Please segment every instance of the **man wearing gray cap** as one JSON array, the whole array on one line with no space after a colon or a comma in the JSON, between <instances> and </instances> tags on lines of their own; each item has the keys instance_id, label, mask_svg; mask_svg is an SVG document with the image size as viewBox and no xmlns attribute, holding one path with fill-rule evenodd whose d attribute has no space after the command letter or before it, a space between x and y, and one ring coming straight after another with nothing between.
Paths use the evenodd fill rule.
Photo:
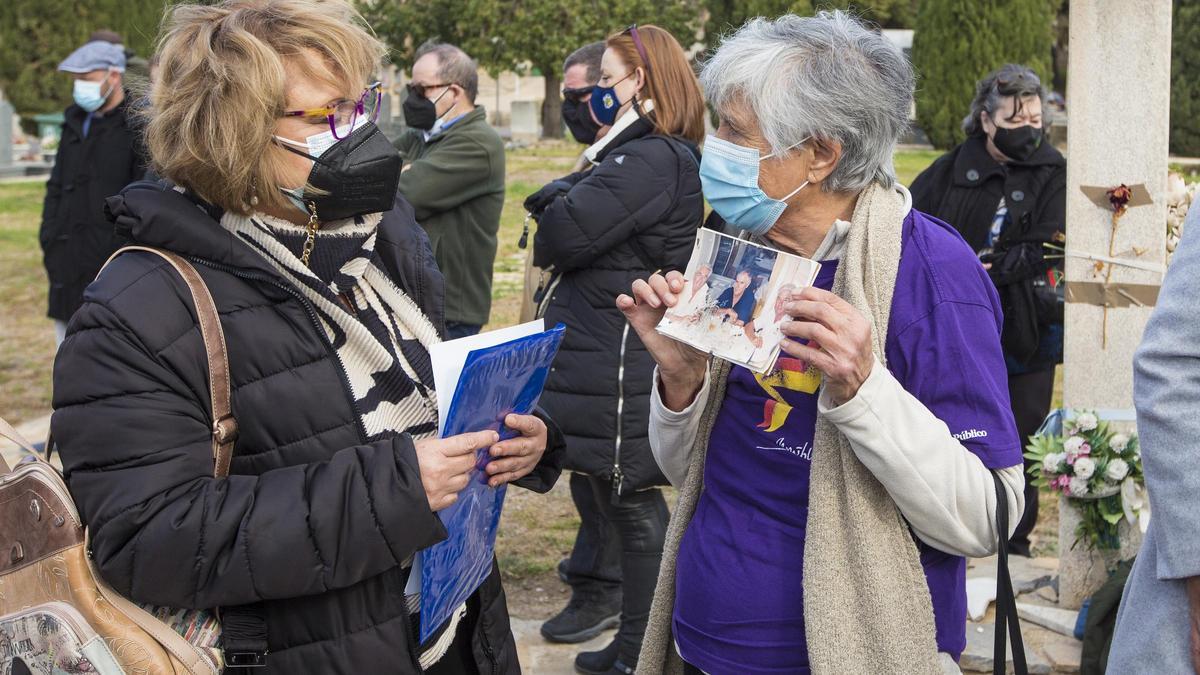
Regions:
<instances>
[{"instance_id":1,"label":"man wearing gray cap","mask_svg":"<svg viewBox=\"0 0 1200 675\"><path fill-rule=\"evenodd\" d=\"M50 282L48 316L55 321L58 343L62 342L67 322L81 303L83 291L119 244L104 213L105 200L142 175L146 162L139 126L131 117L123 84L126 56L121 46L98 40L89 42L75 51L58 66L74 79L73 104L66 109L54 167L47 185L40 234L45 266Z\"/></svg>"}]
</instances>

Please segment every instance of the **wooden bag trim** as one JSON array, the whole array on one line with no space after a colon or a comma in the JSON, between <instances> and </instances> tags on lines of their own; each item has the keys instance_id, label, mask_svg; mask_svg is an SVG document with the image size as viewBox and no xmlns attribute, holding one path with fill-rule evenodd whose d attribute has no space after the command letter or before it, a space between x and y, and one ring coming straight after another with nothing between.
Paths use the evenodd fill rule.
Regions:
<instances>
[{"instance_id":1,"label":"wooden bag trim","mask_svg":"<svg viewBox=\"0 0 1200 675\"><path fill-rule=\"evenodd\" d=\"M115 608L161 645L186 667L190 673L209 673L219 675L218 667L194 645L169 626L158 619L144 609L113 590L104 582L98 571L90 554L90 540L85 529L84 555L92 581L100 595Z\"/></svg>"}]
</instances>

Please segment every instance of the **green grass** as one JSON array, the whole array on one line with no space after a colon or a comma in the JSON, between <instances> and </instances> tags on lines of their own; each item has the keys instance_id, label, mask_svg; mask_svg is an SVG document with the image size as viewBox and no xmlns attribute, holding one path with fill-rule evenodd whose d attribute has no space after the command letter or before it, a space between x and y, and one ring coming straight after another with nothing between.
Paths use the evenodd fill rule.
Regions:
<instances>
[{"instance_id":1,"label":"green grass","mask_svg":"<svg viewBox=\"0 0 1200 675\"><path fill-rule=\"evenodd\" d=\"M1174 172L1180 174L1187 183L1191 183L1200 182L1200 165L1193 165L1169 164L1169 170Z\"/></svg>"},{"instance_id":2,"label":"green grass","mask_svg":"<svg viewBox=\"0 0 1200 675\"><path fill-rule=\"evenodd\" d=\"M911 185L915 177L943 153L937 150L901 150L895 154L894 160L897 177L903 185Z\"/></svg>"},{"instance_id":3,"label":"green grass","mask_svg":"<svg viewBox=\"0 0 1200 675\"><path fill-rule=\"evenodd\" d=\"M49 412L51 367L55 347L53 323L45 316L48 285L42 264L38 235L44 187L40 182L0 183L0 269L4 271L0 276L0 416L15 423Z\"/></svg>"}]
</instances>

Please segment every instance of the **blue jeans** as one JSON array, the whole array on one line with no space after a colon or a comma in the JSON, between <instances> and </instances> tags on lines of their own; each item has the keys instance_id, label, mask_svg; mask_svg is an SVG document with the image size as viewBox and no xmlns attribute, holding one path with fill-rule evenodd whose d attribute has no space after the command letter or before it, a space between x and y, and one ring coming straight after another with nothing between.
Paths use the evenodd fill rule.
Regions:
<instances>
[{"instance_id":1,"label":"blue jeans","mask_svg":"<svg viewBox=\"0 0 1200 675\"><path fill-rule=\"evenodd\" d=\"M447 340L451 340L478 334L483 329L481 325L468 324L455 322L446 322L446 336Z\"/></svg>"}]
</instances>

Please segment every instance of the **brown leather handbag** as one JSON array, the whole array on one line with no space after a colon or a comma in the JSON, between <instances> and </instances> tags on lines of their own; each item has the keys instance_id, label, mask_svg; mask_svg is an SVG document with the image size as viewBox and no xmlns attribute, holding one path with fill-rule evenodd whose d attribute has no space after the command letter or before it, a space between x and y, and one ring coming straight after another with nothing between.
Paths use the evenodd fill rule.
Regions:
<instances>
[{"instance_id":1,"label":"brown leather handbag","mask_svg":"<svg viewBox=\"0 0 1200 675\"><path fill-rule=\"evenodd\" d=\"M32 454L11 470L0 457L0 672L188 673L217 675L224 667L220 641L220 623L213 611L140 606L119 595L102 580L88 554L87 533L61 474L46 460L42 457L12 426L0 419L0 433ZM130 250L148 251L165 259L183 277L193 298L208 362L210 395L212 400L214 477L227 476L237 427L231 412L230 382L225 342L213 299L194 267L177 254L144 247L125 247L108 260Z\"/></svg>"}]
</instances>

